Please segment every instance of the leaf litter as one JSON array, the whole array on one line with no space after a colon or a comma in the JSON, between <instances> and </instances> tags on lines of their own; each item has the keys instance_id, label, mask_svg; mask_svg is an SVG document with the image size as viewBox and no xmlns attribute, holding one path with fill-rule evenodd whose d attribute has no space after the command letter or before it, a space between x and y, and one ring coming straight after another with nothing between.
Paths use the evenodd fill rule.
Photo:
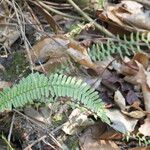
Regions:
<instances>
[{"instance_id":1,"label":"leaf litter","mask_svg":"<svg viewBox=\"0 0 150 150\"><path fill-rule=\"evenodd\" d=\"M80 11L73 5L72 0L61 1L35 1L27 0L24 2L20 2L13 0L8 2L7 0L0 3L0 31L1 59L5 57L8 64L8 59L13 53L22 51L27 54L29 52L24 61L30 62L28 69L24 70L14 81L3 81L4 75L7 79L5 64L0 61L2 74L0 85L1 91L5 88L9 88L19 79L30 72L37 71L47 74L56 73L61 73L81 79L89 84L94 90L98 91L105 105L106 110L106 114L111 123L109 125L100 121L99 117L96 121L93 115L88 110L81 108L75 109L73 105L69 108L70 99L64 98L60 98L58 103L42 106L38 104L32 104L28 107L10 112L5 112L0 114L0 130L7 138L7 135L14 137L10 140L9 138L0 146L11 146L18 149L80 149L91 149L95 150L102 149L131 149L135 147L134 149L146 149L150 144L149 140L150 110L150 101L149 97L150 93L149 51L150 47L149 31L150 27L149 20L149 13L148 4L131 1L122 1L115 4L103 1L103 5L97 1L89 0L86 6L81 2L74 1L80 8L84 8L83 12ZM89 53L90 47L96 42L109 41L111 30L114 40L116 34L123 35L128 37L131 32L139 32L145 34L141 34L142 38L137 40L137 45L142 43L146 36L146 45L142 45L142 51L136 53L129 56L124 55L120 58L117 50L111 57L107 51L107 48L112 48L111 45L105 45L106 51L102 50L101 53L109 56L104 60L94 61ZM26 30L22 31L19 29L29 28L29 24L35 32L26 39L28 33ZM97 20L93 22L88 22L90 19L86 17L85 12ZM82 23L72 29L72 22L77 24ZM101 23L106 30L102 35ZM16 14L14 2L17 4L18 13ZM21 24L19 24L17 14L21 20ZM5 129L2 124L9 124ZM71 137L75 137L75 141L71 141ZM22 26L24 28L18 28L18 24ZM68 27L73 31L69 33ZM13 124L13 129L11 129L10 124ZM13 45L18 44L17 48ZM134 146L128 146L133 143ZM96 23L100 23L98 27ZM76 14L80 12L80 15ZM24 37L22 33L25 33Z\"/></svg>"}]
</instances>

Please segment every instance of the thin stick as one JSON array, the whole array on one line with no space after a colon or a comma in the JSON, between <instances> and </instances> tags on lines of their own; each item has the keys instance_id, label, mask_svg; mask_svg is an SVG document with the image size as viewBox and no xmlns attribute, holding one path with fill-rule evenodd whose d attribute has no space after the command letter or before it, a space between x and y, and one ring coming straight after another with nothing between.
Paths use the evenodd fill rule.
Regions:
<instances>
[{"instance_id":1,"label":"thin stick","mask_svg":"<svg viewBox=\"0 0 150 150\"><path fill-rule=\"evenodd\" d=\"M15 109L13 109L13 111L19 114L27 119L38 126L44 130L45 130L45 127L41 125L29 117L27 116ZM57 145L62 149L62 146L61 145L54 137L48 130L47 132L48 134Z\"/></svg>"},{"instance_id":2,"label":"thin stick","mask_svg":"<svg viewBox=\"0 0 150 150\"><path fill-rule=\"evenodd\" d=\"M36 140L25 148L22 150L30 150L28 149L32 148L32 146L33 146L39 142L43 140L48 136L45 135ZM56 150L56 148L50 144L49 144L52 148Z\"/></svg>"},{"instance_id":3,"label":"thin stick","mask_svg":"<svg viewBox=\"0 0 150 150\"><path fill-rule=\"evenodd\" d=\"M10 141L12 133L13 126L15 118L15 111L12 118L12 119L10 128L8 138L7 137L9 144L10 142Z\"/></svg>"},{"instance_id":4,"label":"thin stick","mask_svg":"<svg viewBox=\"0 0 150 150\"><path fill-rule=\"evenodd\" d=\"M71 15L64 13L52 8L49 6L45 4L41 1L39 1L35 2L31 0L29 1L35 4L38 3L39 4L43 7L49 11L53 12L57 14L65 17L70 18L81 20L84 20L80 17L79 17Z\"/></svg>"},{"instance_id":5,"label":"thin stick","mask_svg":"<svg viewBox=\"0 0 150 150\"><path fill-rule=\"evenodd\" d=\"M22 31L24 31L22 26L21 21L19 16L18 11L16 7L15 1L13 0L12 1L12 2L14 9L18 22L20 29L21 34L23 39L24 39L24 42L26 49L29 59L31 71L33 72L33 64L30 53L30 49L28 43L27 44L27 39L24 32Z\"/></svg>"},{"instance_id":6,"label":"thin stick","mask_svg":"<svg viewBox=\"0 0 150 150\"><path fill-rule=\"evenodd\" d=\"M93 22L93 23L98 30L99 30L106 35L110 37L116 37L114 35L102 26L101 25L97 23L85 13L71 0L67 0L75 9L78 13L84 17L87 21L92 22Z\"/></svg>"}]
</instances>

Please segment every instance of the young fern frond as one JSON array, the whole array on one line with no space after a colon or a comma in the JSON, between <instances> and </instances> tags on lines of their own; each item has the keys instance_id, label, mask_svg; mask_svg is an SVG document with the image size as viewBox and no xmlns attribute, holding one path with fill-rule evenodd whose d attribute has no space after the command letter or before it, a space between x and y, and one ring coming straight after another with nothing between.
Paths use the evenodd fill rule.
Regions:
<instances>
[{"instance_id":1,"label":"young fern frond","mask_svg":"<svg viewBox=\"0 0 150 150\"><path fill-rule=\"evenodd\" d=\"M15 85L11 88L8 88L4 90L0 94L0 110L1 112L5 110L12 110L12 108L24 107L26 104L30 104L34 103L34 100L38 100L38 102L43 102L43 97L52 97L54 101L54 97L61 97L59 96L66 97L71 97L73 103L77 103L81 106L85 107L86 108L102 119L103 121L108 122L104 109L104 106L102 102L99 98L98 92L97 92L88 85L81 80L79 80L74 77L68 77L65 75L52 74L50 77L46 77L45 75L37 73L34 73L25 78L22 79L19 83L20 84Z\"/></svg>"},{"instance_id":2,"label":"young fern frond","mask_svg":"<svg viewBox=\"0 0 150 150\"><path fill-rule=\"evenodd\" d=\"M141 34L138 31L135 36L132 32L129 39L128 40L125 34L122 40L118 35L117 38L118 39L108 39L106 43L93 44L91 50L90 48L89 55L91 56L92 60L97 61L104 60L114 54L118 54L122 57L126 55L127 56L133 55L135 53L141 51L143 46L145 46L150 47L150 32Z\"/></svg>"}]
</instances>

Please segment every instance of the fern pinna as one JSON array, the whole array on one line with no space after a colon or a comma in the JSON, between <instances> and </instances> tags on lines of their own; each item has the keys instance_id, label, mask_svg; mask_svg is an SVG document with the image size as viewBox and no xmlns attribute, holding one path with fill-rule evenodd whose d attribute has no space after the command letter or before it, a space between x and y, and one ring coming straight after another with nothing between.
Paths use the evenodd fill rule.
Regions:
<instances>
[{"instance_id":1,"label":"fern pinna","mask_svg":"<svg viewBox=\"0 0 150 150\"><path fill-rule=\"evenodd\" d=\"M102 43L97 44L93 44L91 48L90 49L89 54L92 59L92 60L97 61L104 60L109 57L113 54L119 54L122 58L125 55L129 56L137 52L141 51L141 50L143 46L150 47L150 32L141 34L138 31L136 34L132 33L131 34L128 40L126 35L121 39L118 35L116 39L109 38L106 43L100 42Z\"/></svg>"},{"instance_id":2,"label":"fern pinna","mask_svg":"<svg viewBox=\"0 0 150 150\"><path fill-rule=\"evenodd\" d=\"M7 88L3 90L4 91L0 93L0 110L1 112L5 110L12 110L13 107L16 108L25 106L25 104L32 103L35 101L33 100L38 100L38 102L43 102L42 98L45 97L52 97L54 101L54 97L58 97L61 96L66 97L71 97L73 102L78 104L86 108L102 119L103 121L108 122L108 120L105 114L104 107L103 103L102 102L99 98L98 92L97 92L93 89L87 84L82 82L82 80L79 80L74 77L68 77L65 75L60 74L60 75L56 74L52 74L50 77L46 77L44 74L34 73L35 74L31 74L27 77L22 79L19 83L19 84L15 85L11 88Z\"/></svg>"}]
</instances>

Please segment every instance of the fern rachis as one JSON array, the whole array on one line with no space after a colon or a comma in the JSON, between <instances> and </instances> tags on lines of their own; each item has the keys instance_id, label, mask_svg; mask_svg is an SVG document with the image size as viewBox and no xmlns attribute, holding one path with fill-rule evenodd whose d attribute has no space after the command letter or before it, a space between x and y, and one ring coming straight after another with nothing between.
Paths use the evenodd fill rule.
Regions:
<instances>
[{"instance_id":1,"label":"fern rachis","mask_svg":"<svg viewBox=\"0 0 150 150\"><path fill-rule=\"evenodd\" d=\"M0 94L0 100L1 98L0 105L0 110L1 112L5 110L12 110L12 107L16 108L25 106L26 104L30 103L30 104L34 102L34 100L38 100L39 102L43 102L42 97L51 97L54 101L54 97L61 97L59 96L67 97L71 97L73 102L83 106L98 116L103 120L108 122L108 120L105 114L104 108L103 104L99 98L98 92L97 92L88 85L81 80L78 80L74 77L68 77L65 75L60 74L60 75L56 74L52 74L50 77L46 77L44 74L34 73L25 78L22 79L19 83L20 84L15 85L11 88L8 88L4 90Z\"/></svg>"}]
</instances>

